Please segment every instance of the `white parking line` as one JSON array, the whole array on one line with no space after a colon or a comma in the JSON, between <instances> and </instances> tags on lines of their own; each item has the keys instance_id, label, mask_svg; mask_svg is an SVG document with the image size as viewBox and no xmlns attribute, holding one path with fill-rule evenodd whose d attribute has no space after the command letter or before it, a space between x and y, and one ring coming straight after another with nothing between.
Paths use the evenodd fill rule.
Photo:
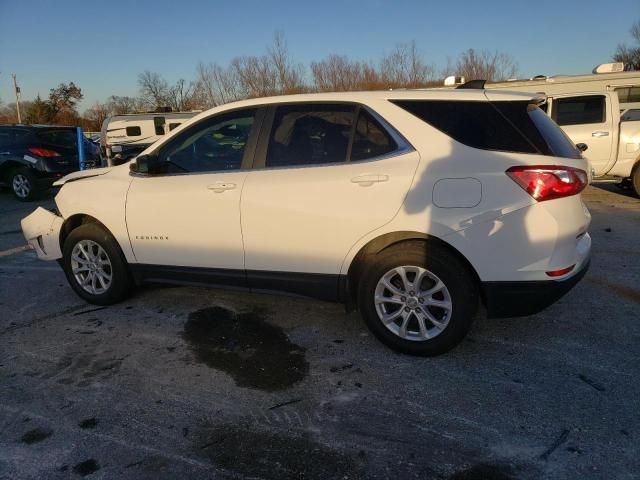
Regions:
<instances>
[{"instance_id":1,"label":"white parking line","mask_svg":"<svg viewBox=\"0 0 640 480\"><path fill-rule=\"evenodd\" d=\"M13 270L18 271L23 270L46 271L62 271L59 267L34 266L30 266L24 265L26 266L16 265L0 265L0 270Z\"/></svg>"},{"instance_id":2,"label":"white parking line","mask_svg":"<svg viewBox=\"0 0 640 480\"><path fill-rule=\"evenodd\" d=\"M29 244L2 251L0 251L0 257L8 256L25 251L33 249L32 248Z\"/></svg>"}]
</instances>

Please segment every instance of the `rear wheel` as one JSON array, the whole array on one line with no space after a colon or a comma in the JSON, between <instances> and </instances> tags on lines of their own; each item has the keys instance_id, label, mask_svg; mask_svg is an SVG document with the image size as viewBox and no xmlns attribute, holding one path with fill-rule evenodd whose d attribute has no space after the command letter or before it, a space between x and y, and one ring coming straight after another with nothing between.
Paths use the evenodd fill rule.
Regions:
<instances>
[{"instance_id":1,"label":"rear wheel","mask_svg":"<svg viewBox=\"0 0 640 480\"><path fill-rule=\"evenodd\" d=\"M82 225L72 231L64 242L62 265L70 285L78 295L88 302L99 305L108 305L116 303L126 298L130 293L133 287L127 263L115 239L103 228L96 224L91 223Z\"/></svg>"},{"instance_id":2,"label":"rear wheel","mask_svg":"<svg viewBox=\"0 0 640 480\"><path fill-rule=\"evenodd\" d=\"M415 355L429 356L441 354L456 346L464 337L470 328L478 303L477 287L466 266L455 256L442 247L424 242L407 242L382 251L365 270L359 282L359 307L369 328L383 343L400 352Z\"/></svg>"},{"instance_id":3,"label":"rear wheel","mask_svg":"<svg viewBox=\"0 0 640 480\"><path fill-rule=\"evenodd\" d=\"M9 184L15 196L18 200L27 202L36 199L39 192L36 188L35 177L27 168L20 168L12 171L9 176Z\"/></svg>"}]
</instances>

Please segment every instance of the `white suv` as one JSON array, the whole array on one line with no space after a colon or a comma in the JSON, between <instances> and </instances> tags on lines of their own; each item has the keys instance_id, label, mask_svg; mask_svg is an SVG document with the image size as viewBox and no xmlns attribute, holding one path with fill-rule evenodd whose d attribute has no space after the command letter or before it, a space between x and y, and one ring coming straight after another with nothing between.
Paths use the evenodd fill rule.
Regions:
<instances>
[{"instance_id":1,"label":"white suv","mask_svg":"<svg viewBox=\"0 0 640 480\"><path fill-rule=\"evenodd\" d=\"M247 100L215 108L192 118L127 165L70 174L61 180L56 213L39 208L21 222L25 237L42 259L59 259L73 289L86 301L102 305L122 301L141 282L229 285L259 291L285 291L357 306L373 333L388 346L408 354L435 355L454 347L467 332L480 301L485 303L489 316L527 315L540 311L566 293L587 271L590 249L589 214L579 195L587 183L586 162L560 129L536 106L544 97L510 92L461 89L448 90L313 94Z\"/></svg>"}]
</instances>

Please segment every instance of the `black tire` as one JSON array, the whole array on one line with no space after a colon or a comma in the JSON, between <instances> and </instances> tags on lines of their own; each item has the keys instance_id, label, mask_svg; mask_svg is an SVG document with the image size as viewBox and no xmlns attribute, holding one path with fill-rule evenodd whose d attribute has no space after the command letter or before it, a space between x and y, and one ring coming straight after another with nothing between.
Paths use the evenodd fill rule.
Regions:
<instances>
[{"instance_id":1,"label":"black tire","mask_svg":"<svg viewBox=\"0 0 640 480\"><path fill-rule=\"evenodd\" d=\"M42 191L38 189L35 176L26 168L18 168L11 171L8 178L8 184L14 195L17 200L25 202L29 202L37 199L42 192Z\"/></svg>"},{"instance_id":2,"label":"black tire","mask_svg":"<svg viewBox=\"0 0 640 480\"><path fill-rule=\"evenodd\" d=\"M358 285L358 302L360 311L368 327L377 338L392 349L402 353L421 356L435 356L448 351L454 347L465 337L471 326L478 304L478 288L474 278L462 261L441 246L427 242L411 241L387 248L374 257L371 262L364 270ZM439 293L430 295L429 301L437 300L436 295L446 301L445 295L448 293L451 305L449 320L436 336L438 328L428 320L424 320L427 330L433 332L433 338L423 340L417 336L418 318L410 312L407 329L413 328L414 333L413 340L404 338L393 332L382 321L376 308L375 296L378 283L390 270L404 266L422 267L443 282L446 289ZM438 320L446 319L448 311L437 307L430 307L429 313ZM422 284L425 289L433 288L437 281L426 275ZM401 307L401 310L412 307L417 312L423 313L424 304L415 306L415 302L409 306ZM397 284L399 276L390 279ZM383 296L390 294L390 290L384 290ZM423 296L416 293L413 299ZM400 298L412 298L408 296Z\"/></svg>"},{"instance_id":3,"label":"black tire","mask_svg":"<svg viewBox=\"0 0 640 480\"><path fill-rule=\"evenodd\" d=\"M109 305L117 303L128 297L133 289L133 283L127 262L117 242L109 232L99 225L94 223L87 223L76 228L69 234L64 243L63 250L62 266L70 285L79 296L90 303L98 305ZM83 246L88 243L93 246L94 252L99 250L94 244L102 248L110 264L108 267L104 266L105 273L110 274L110 281L107 288L97 282L98 287L105 290L94 293L86 290L79 282L72 270L72 253L74 249L81 241Z\"/></svg>"},{"instance_id":4,"label":"black tire","mask_svg":"<svg viewBox=\"0 0 640 480\"><path fill-rule=\"evenodd\" d=\"M640 163L638 163L635 167L632 173L631 180L631 182L633 189L638 197L640 197Z\"/></svg>"}]
</instances>

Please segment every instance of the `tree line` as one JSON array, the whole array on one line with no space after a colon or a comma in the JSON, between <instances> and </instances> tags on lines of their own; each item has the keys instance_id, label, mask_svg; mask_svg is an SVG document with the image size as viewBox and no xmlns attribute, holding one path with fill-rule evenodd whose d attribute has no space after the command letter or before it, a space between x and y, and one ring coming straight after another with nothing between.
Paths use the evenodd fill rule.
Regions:
<instances>
[{"instance_id":1,"label":"tree line","mask_svg":"<svg viewBox=\"0 0 640 480\"><path fill-rule=\"evenodd\" d=\"M169 109L173 111L203 110L237 100L256 97L311 92L374 90L442 86L444 77L451 75L463 76L467 79L484 79L490 81L500 81L515 77L519 71L517 61L507 53L470 48L460 53L455 60L449 59L443 69L428 61L418 50L415 41L399 44L377 61L358 61L343 55L332 54L318 61L313 61L306 65L295 61L290 54L284 35L276 31L272 42L262 55L238 56L223 65L215 62L197 64L192 80L182 78L171 84L160 73L146 70L138 75L139 94L135 96L112 95L105 102L96 102L81 115L77 111L77 104L83 97L81 89L72 82L51 89L48 98L43 100L39 94L34 101L21 101L24 123L55 123L81 126L87 130L99 130L104 119L111 115ZM627 70L640 70L640 20L631 27L631 33L636 45L619 45L613 57L614 61L623 61ZM0 123L15 123L15 103L0 107Z\"/></svg>"}]
</instances>

